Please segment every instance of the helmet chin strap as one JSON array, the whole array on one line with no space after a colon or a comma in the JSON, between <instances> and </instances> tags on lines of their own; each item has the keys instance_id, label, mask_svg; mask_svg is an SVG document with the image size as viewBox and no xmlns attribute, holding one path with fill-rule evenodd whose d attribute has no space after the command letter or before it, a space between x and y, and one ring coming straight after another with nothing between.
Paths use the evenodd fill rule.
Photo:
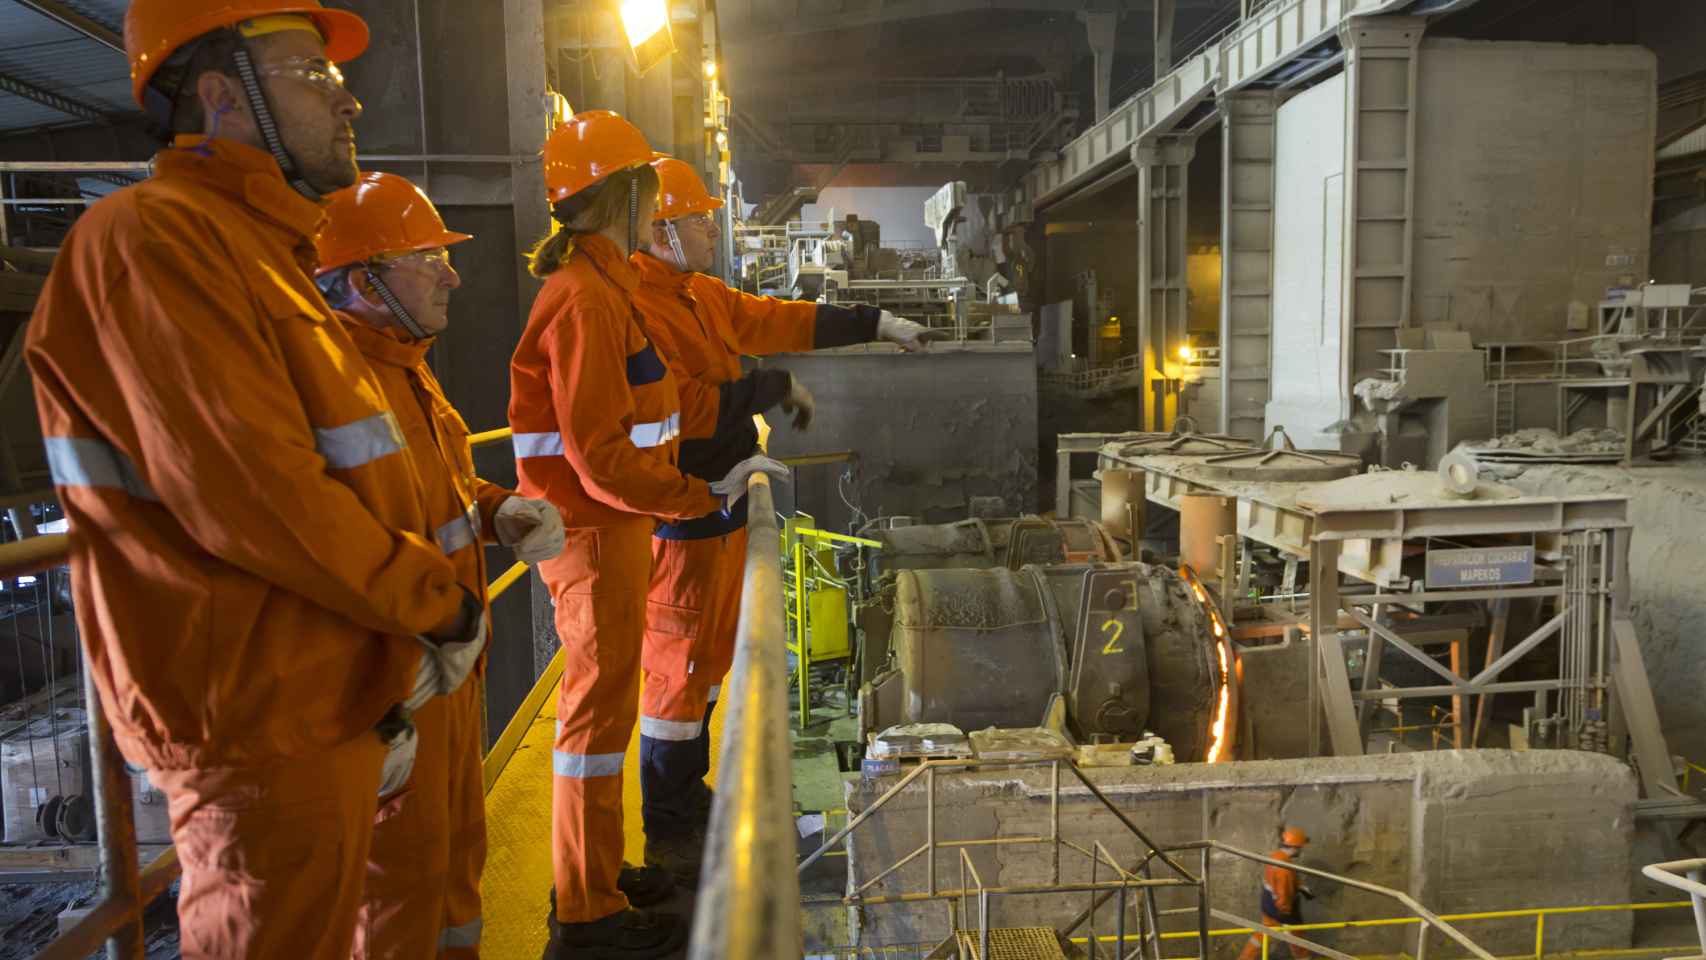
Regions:
<instances>
[{"instance_id":1,"label":"helmet chin strap","mask_svg":"<svg viewBox=\"0 0 1706 960\"><path fill-rule=\"evenodd\" d=\"M233 61L259 131L267 149L277 163L287 182L300 194L311 201L320 202L324 196L302 177L296 163L284 146L276 123L262 89L251 58L245 45L239 44L233 54Z\"/></svg>"},{"instance_id":2,"label":"helmet chin strap","mask_svg":"<svg viewBox=\"0 0 1706 960\"><path fill-rule=\"evenodd\" d=\"M670 247L678 267L683 272L690 272L675 222L667 219L664 224Z\"/></svg>"},{"instance_id":3,"label":"helmet chin strap","mask_svg":"<svg viewBox=\"0 0 1706 960\"><path fill-rule=\"evenodd\" d=\"M412 315L372 268L365 271L373 287L399 324L414 341L426 340L431 336Z\"/></svg>"},{"instance_id":4,"label":"helmet chin strap","mask_svg":"<svg viewBox=\"0 0 1706 960\"><path fill-rule=\"evenodd\" d=\"M638 187L639 173L631 173L629 179L629 225L627 254L632 255L638 248Z\"/></svg>"}]
</instances>

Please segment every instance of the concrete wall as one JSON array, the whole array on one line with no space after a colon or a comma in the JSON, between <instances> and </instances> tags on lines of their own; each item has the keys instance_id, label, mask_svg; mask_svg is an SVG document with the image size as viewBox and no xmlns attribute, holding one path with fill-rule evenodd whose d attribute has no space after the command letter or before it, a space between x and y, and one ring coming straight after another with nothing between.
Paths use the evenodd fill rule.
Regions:
<instances>
[{"instance_id":1,"label":"concrete wall","mask_svg":"<svg viewBox=\"0 0 1706 960\"><path fill-rule=\"evenodd\" d=\"M842 450L856 451L855 477L846 492L868 515L914 514L933 522L964 518L970 496L1002 496L1013 512L1037 511L1037 393L1035 359L1028 345L936 344L927 355L904 355L888 344L781 356L764 361L791 371L814 393L817 414L809 432L797 432L774 415L770 449L775 456ZM847 464L800 467L795 488L778 491L778 509L789 510L796 503L828 529L845 529L852 515L837 493L837 483Z\"/></svg>"},{"instance_id":2,"label":"concrete wall","mask_svg":"<svg viewBox=\"0 0 1706 960\"><path fill-rule=\"evenodd\" d=\"M1626 902L1630 889L1635 781L1628 767L1605 756L1568 751L1442 753L1089 770L1088 776L1119 810L1162 847L1210 839L1251 852L1269 853L1282 823L1300 825L1312 838L1304 864L1407 892L1438 914L1530 906ZM1046 769L938 775L935 823L941 841L1050 835L1049 774ZM858 886L925 841L925 787L911 786L855 833L849 864L850 886ZM1120 863L1134 863L1142 848L1107 809L1063 773L1061 836L1085 847L1099 839ZM946 905L939 903L874 906L856 914L861 944L930 942L946 933ZM986 886L1045 883L1051 878L1047 844L965 847ZM1211 906L1250 918L1259 911L1261 865L1218 851L1210 863ZM1630 915L1610 913L1548 920L1546 949L1629 946ZM1391 900L1316 878L1306 881L1318 897L1304 907L1306 921L1403 915ZM1063 924L1086 906L1085 894L992 898L991 925ZM1414 952L1414 929L1386 927L1328 932L1323 943L1352 954ZM1462 931L1495 955L1532 951L1533 921L1477 922ZM928 873L922 857L872 888L870 895L925 890ZM846 807L857 814L895 781L883 777L870 783L849 782ZM961 874L957 849L938 854L938 888L958 888ZM1068 849L1062 855L1062 879L1088 880L1088 860ZM1243 937L1217 938L1215 955L1228 958L1243 946ZM1162 909L1194 905L1196 896L1160 897ZM1114 908L1099 913L1098 933L1113 933ZM1164 930L1191 929L1185 916L1164 917ZM1185 939L1164 954L1190 954L1196 945ZM1187 870L1199 871L1198 853L1180 857Z\"/></svg>"},{"instance_id":3,"label":"concrete wall","mask_svg":"<svg viewBox=\"0 0 1706 960\"><path fill-rule=\"evenodd\" d=\"M1341 383L1339 360L1341 306L1338 281L1342 249L1342 177L1344 144L1343 75L1331 78L1282 105L1277 116L1272 364L1272 397L1265 412L1268 425L1283 425L1299 445L1312 448L1337 446L1320 435L1337 418L1348 385Z\"/></svg>"},{"instance_id":4,"label":"concrete wall","mask_svg":"<svg viewBox=\"0 0 1706 960\"><path fill-rule=\"evenodd\" d=\"M1568 303L1596 304L1621 274L1647 278L1655 125L1656 57L1638 46L1424 41L1419 68L1420 91L1416 138L1421 157L1416 176L1413 318L1416 323L1452 322L1482 341L1565 337Z\"/></svg>"}]
</instances>

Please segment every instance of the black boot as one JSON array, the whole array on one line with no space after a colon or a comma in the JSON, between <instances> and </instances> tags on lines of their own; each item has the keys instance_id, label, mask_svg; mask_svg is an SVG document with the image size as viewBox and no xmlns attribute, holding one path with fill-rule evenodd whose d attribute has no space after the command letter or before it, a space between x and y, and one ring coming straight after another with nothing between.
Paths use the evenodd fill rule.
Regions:
<instances>
[{"instance_id":1,"label":"black boot","mask_svg":"<svg viewBox=\"0 0 1706 960\"><path fill-rule=\"evenodd\" d=\"M677 885L688 890L696 889L702 863L706 832L699 830L647 835L645 845L645 861L649 867L657 867L667 871Z\"/></svg>"},{"instance_id":2,"label":"black boot","mask_svg":"<svg viewBox=\"0 0 1706 960\"><path fill-rule=\"evenodd\" d=\"M560 923L553 910L549 917L550 938L543 955L543 960L649 960L667 957L679 951L689 937L688 925L678 915L630 909L593 921L578 923Z\"/></svg>"},{"instance_id":3,"label":"black boot","mask_svg":"<svg viewBox=\"0 0 1706 960\"><path fill-rule=\"evenodd\" d=\"M617 886L628 899L632 907L647 908L667 902L673 898L676 886L670 874L661 868L653 866L635 866L624 863L620 871ZM554 886L549 893L550 914L555 917L557 904Z\"/></svg>"}]
</instances>

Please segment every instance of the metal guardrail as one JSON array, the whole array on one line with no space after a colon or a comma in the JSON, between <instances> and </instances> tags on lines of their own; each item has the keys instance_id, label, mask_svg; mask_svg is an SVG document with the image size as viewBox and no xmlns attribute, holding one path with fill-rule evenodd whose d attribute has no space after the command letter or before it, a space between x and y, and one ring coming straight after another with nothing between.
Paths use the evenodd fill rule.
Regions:
<instances>
[{"instance_id":1,"label":"metal guardrail","mask_svg":"<svg viewBox=\"0 0 1706 960\"><path fill-rule=\"evenodd\" d=\"M1690 859L1653 864L1643 867L1642 872L1647 878L1689 894L1702 953L1706 955L1706 881L1706 859Z\"/></svg>"},{"instance_id":2,"label":"metal guardrail","mask_svg":"<svg viewBox=\"0 0 1706 960\"><path fill-rule=\"evenodd\" d=\"M693 960L796 960L801 956L799 889L795 866L796 837L792 809L792 749L789 736L788 675L784 654L785 632L779 529L769 481L759 474L748 485L748 541L735 658L722 698L728 705L718 779L688 954Z\"/></svg>"}]
</instances>

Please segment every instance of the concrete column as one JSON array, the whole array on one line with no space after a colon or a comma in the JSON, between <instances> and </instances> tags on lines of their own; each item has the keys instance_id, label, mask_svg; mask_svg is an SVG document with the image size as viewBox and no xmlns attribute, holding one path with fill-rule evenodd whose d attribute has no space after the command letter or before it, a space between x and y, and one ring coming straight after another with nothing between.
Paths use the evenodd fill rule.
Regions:
<instances>
[{"instance_id":1,"label":"concrete column","mask_svg":"<svg viewBox=\"0 0 1706 960\"><path fill-rule=\"evenodd\" d=\"M1178 381L1165 375L1170 352L1186 341L1187 323L1186 233L1188 168L1195 151L1194 139L1166 138L1155 144L1132 147L1131 158L1138 169L1138 336L1143 383L1139 421L1157 432L1167 430L1177 412Z\"/></svg>"},{"instance_id":2,"label":"concrete column","mask_svg":"<svg viewBox=\"0 0 1706 960\"><path fill-rule=\"evenodd\" d=\"M1415 141L1418 50L1426 20L1407 17L1356 17L1341 28L1346 73L1343 233L1341 376L1345 389L1340 416L1350 418L1356 406L1351 386L1386 366L1383 350L1397 347L1397 331L1410 325L1415 177Z\"/></svg>"},{"instance_id":3,"label":"concrete column","mask_svg":"<svg viewBox=\"0 0 1706 960\"><path fill-rule=\"evenodd\" d=\"M1079 11L1078 18L1086 25L1089 44L1093 60L1093 76L1095 96L1095 119L1099 121L1106 117L1110 107L1111 77L1116 46L1117 13L1101 11Z\"/></svg>"},{"instance_id":4,"label":"concrete column","mask_svg":"<svg viewBox=\"0 0 1706 960\"><path fill-rule=\"evenodd\" d=\"M1158 81L1170 72L1173 66L1173 39L1176 14L1176 0L1154 0L1154 78Z\"/></svg>"},{"instance_id":5,"label":"concrete column","mask_svg":"<svg viewBox=\"0 0 1706 960\"><path fill-rule=\"evenodd\" d=\"M1271 368L1276 114L1279 98L1274 92L1239 92L1222 95L1218 101L1222 130L1222 290L1220 326L1221 366L1221 431L1253 440L1265 438L1265 407L1271 396Z\"/></svg>"}]
</instances>

